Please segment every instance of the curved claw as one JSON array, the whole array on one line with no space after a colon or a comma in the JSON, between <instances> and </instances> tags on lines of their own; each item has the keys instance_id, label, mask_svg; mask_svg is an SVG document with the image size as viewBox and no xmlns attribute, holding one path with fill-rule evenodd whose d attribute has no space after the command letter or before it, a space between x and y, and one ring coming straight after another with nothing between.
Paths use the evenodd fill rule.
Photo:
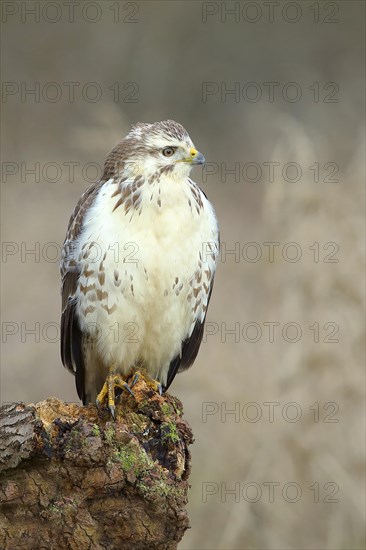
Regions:
<instances>
[{"instance_id":1,"label":"curved claw","mask_svg":"<svg viewBox=\"0 0 366 550\"><path fill-rule=\"evenodd\" d=\"M133 385L132 383L130 387L126 382L125 382L123 386L123 388L127 391L134 397L135 397L135 395L132 390Z\"/></svg>"},{"instance_id":2,"label":"curved claw","mask_svg":"<svg viewBox=\"0 0 366 550\"><path fill-rule=\"evenodd\" d=\"M140 374L139 371L136 371L134 375L134 377L129 387L130 387L130 389L135 385L140 378Z\"/></svg>"},{"instance_id":3,"label":"curved claw","mask_svg":"<svg viewBox=\"0 0 366 550\"><path fill-rule=\"evenodd\" d=\"M113 419L115 419L115 389L116 387L126 391L135 398L135 396L131 388L119 374L115 374L114 369L110 369L109 373L103 386L101 390L96 399L96 405L99 409L102 407L103 403L107 401L108 408Z\"/></svg>"},{"instance_id":4,"label":"curved claw","mask_svg":"<svg viewBox=\"0 0 366 550\"><path fill-rule=\"evenodd\" d=\"M113 417L113 420L115 420L115 406L111 405L108 406L110 407L108 407L112 417Z\"/></svg>"}]
</instances>

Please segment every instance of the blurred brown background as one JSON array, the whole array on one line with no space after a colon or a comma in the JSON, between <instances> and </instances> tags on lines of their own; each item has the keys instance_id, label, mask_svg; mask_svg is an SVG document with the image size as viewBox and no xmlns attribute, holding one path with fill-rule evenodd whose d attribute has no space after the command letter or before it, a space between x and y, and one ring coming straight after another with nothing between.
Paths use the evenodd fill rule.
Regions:
<instances>
[{"instance_id":1,"label":"blurred brown background","mask_svg":"<svg viewBox=\"0 0 366 550\"><path fill-rule=\"evenodd\" d=\"M73 377L61 366L58 342L60 309L58 259L68 220L79 196L95 178L107 152L125 135L132 123L173 118L184 125L209 164L193 173L215 206L220 223L223 249L208 317L206 341L192 370L176 378L171 390L184 403L185 415L195 434L189 510L192 528L181 543L180 549L364 549L364 250L364 2L355 2L91 2L26 2L2 2L3 134L2 157L2 324L1 401L33 402L53 395L68 401L77 400Z\"/></svg>"}]
</instances>

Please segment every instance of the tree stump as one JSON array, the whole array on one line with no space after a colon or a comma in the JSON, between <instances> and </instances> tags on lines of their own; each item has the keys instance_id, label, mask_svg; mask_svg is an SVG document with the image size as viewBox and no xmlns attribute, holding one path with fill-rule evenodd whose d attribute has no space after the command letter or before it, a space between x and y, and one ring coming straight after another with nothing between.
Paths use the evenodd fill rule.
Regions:
<instances>
[{"instance_id":1,"label":"tree stump","mask_svg":"<svg viewBox=\"0 0 366 550\"><path fill-rule=\"evenodd\" d=\"M51 398L36 404L11 403L0 408L0 549L5 550L23 549L122 550L171 550L176 548L189 524L186 510L190 457L188 446L194 441L191 429L182 418L182 405L178 399L167 394L161 396L151 389L142 376L133 389L135 397L126 394L120 395L115 422L106 410L101 412L93 405L84 407Z\"/></svg>"}]
</instances>

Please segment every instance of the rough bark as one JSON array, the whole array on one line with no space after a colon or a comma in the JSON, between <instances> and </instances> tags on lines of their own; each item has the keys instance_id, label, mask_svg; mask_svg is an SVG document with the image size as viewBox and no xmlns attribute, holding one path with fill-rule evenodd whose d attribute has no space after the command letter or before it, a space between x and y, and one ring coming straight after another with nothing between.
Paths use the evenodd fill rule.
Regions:
<instances>
[{"instance_id":1,"label":"rough bark","mask_svg":"<svg viewBox=\"0 0 366 550\"><path fill-rule=\"evenodd\" d=\"M124 393L119 400L115 422L106 411L98 411L95 406L82 407L75 404L67 404L54 398L35 404L11 403L0 408L0 549L8 549L105 549L134 550L175 549L189 525L186 510L190 456L188 445L193 442L192 432L186 422L182 420L182 406L179 400L169 395L159 396L142 377L134 387L135 398Z\"/></svg>"}]
</instances>

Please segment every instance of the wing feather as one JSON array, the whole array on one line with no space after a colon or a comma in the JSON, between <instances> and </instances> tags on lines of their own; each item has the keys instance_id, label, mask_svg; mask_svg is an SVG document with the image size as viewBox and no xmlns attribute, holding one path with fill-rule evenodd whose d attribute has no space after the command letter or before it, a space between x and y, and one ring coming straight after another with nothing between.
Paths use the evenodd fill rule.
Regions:
<instances>
[{"instance_id":1,"label":"wing feather","mask_svg":"<svg viewBox=\"0 0 366 550\"><path fill-rule=\"evenodd\" d=\"M62 278L61 292L62 296L61 337L61 356L63 365L75 375L77 391L80 398L85 403L86 396L85 387L85 368L83 348L83 335L78 321L76 309L76 294L80 273L80 269L77 259L73 254L76 241L82 229L85 214L88 208L91 206L104 182L101 181L89 187L79 200L72 214L69 222L67 234L63 246L61 263L60 267Z\"/></svg>"},{"instance_id":2,"label":"wing feather","mask_svg":"<svg viewBox=\"0 0 366 550\"><path fill-rule=\"evenodd\" d=\"M169 367L166 384L163 391L167 390L173 381L177 373L186 370L192 365L196 358L200 347L203 336L206 313L205 313L202 320L198 317L196 321L191 335L183 341L182 346L181 353L172 360ZM213 276L207 300L207 308L211 297L214 280Z\"/></svg>"}]
</instances>

